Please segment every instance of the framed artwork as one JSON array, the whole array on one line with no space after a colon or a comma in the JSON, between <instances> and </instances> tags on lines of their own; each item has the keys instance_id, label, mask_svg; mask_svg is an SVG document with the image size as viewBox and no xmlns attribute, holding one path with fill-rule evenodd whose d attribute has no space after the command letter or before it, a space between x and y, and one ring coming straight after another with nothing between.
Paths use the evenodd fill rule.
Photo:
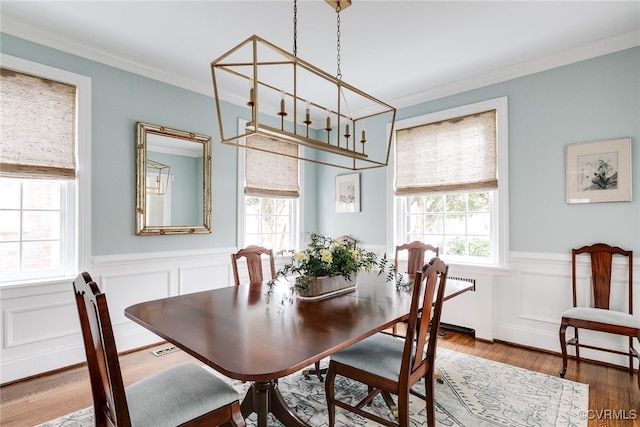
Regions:
<instances>
[{"instance_id":1,"label":"framed artwork","mask_svg":"<svg viewBox=\"0 0 640 427\"><path fill-rule=\"evenodd\" d=\"M336 187L335 192L336 212L340 213L353 212L360 212L360 184L359 180L360 174L356 173L354 174L336 176Z\"/></svg>"},{"instance_id":2,"label":"framed artwork","mask_svg":"<svg viewBox=\"0 0 640 427\"><path fill-rule=\"evenodd\" d=\"M566 157L567 162L566 177L566 195L567 203L590 203L631 201L631 138L622 138L611 140L573 144L567 146Z\"/></svg>"}]
</instances>

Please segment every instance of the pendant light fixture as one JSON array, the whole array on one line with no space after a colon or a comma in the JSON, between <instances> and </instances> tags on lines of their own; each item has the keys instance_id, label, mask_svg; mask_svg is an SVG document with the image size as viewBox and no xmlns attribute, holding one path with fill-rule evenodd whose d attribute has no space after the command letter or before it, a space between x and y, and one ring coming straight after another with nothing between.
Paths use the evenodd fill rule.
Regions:
<instances>
[{"instance_id":1,"label":"pendant light fixture","mask_svg":"<svg viewBox=\"0 0 640 427\"><path fill-rule=\"evenodd\" d=\"M343 81L340 65L340 12L351 5L351 0L325 0L337 13L337 72L334 76L297 57L297 2L294 0L294 41L293 54L284 50L256 35L252 36L211 62L214 94L221 141L224 144L282 155L316 163L351 170L360 170L388 166L396 109L387 104ZM237 116L237 106L221 100L220 93L237 93L239 87L243 93L244 103L250 110L250 119L245 128L227 133L223 123L223 117ZM297 146L298 150L281 150L282 144L272 144L273 140Z\"/></svg>"}]
</instances>

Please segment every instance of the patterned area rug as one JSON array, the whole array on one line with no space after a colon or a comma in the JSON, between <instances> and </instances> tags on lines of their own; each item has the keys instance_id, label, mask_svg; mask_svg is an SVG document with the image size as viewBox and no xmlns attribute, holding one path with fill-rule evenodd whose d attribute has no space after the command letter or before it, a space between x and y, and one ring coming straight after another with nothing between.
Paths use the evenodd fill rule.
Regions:
<instances>
[{"instance_id":1,"label":"patterned area rug","mask_svg":"<svg viewBox=\"0 0 640 427\"><path fill-rule=\"evenodd\" d=\"M587 422L581 414L588 410L588 385L575 382L440 348L438 349L437 368L442 377L442 382L436 382L435 389L437 426L442 427L468 426L473 427L496 426L586 426ZM279 380L279 387L289 406L294 407L297 414L312 426L325 426L327 422L324 386L314 375L308 379L298 373ZM42 424L37 427L93 426L93 413L91 407ZM341 390L342 399L357 400L366 393L366 387L339 377L336 380L336 391ZM377 424L337 408L337 426L372 426ZM426 426L425 408L422 400L412 395L411 406L411 426ZM375 398L372 407L374 411L389 418L389 411L380 397ZM250 384L228 379L242 396ZM246 420L248 425L255 425L255 413ZM420 383L415 389L423 394L425 388ZM279 422L272 420L268 424L278 426Z\"/></svg>"}]
</instances>

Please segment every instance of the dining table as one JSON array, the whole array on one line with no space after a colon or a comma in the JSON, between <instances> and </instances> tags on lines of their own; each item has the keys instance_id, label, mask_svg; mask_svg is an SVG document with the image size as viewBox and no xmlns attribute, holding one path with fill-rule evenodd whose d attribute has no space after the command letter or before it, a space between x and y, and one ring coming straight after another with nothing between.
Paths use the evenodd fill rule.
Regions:
<instances>
[{"instance_id":1,"label":"dining table","mask_svg":"<svg viewBox=\"0 0 640 427\"><path fill-rule=\"evenodd\" d=\"M125 316L161 337L225 376L234 379L250 382L250 386L241 403L242 414L246 418L256 412L258 427L266 427L270 414L285 425L308 425L285 401L278 388L278 379L297 372L367 337L390 328L394 324L408 317L411 298L411 292L384 281L359 277L356 286L349 291L335 296L310 300L297 298L290 280L282 279L272 282L245 284L174 296L135 304L125 309ZM446 281L446 299L475 288L474 283L455 279Z\"/></svg>"}]
</instances>

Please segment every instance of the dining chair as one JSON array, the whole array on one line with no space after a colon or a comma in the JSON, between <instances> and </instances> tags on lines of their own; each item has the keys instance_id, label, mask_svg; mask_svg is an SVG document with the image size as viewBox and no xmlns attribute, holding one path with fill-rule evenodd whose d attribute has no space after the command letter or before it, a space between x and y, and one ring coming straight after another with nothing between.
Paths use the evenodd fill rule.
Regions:
<instances>
[{"instance_id":1,"label":"dining chair","mask_svg":"<svg viewBox=\"0 0 640 427\"><path fill-rule=\"evenodd\" d=\"M407 334L403 340L384 333L378 333L332 355L330 361L325 383L325 393L328 406L329 426L334 426L336 406L355 413L386 426L409 426L409 397L412 386L424 378L425 383L425 399L427 423L431 427L435 426L434 403L434 364L436 356L436 346L448 270L448 266L435 256L429 263L416 273L407 327ZM337 376L347 377L367 386L368 393L361 401L354 405L335 397L335 380ZM397 423L362 409L371 402L378 394L382 396L395 418ZM393 400L392 394L397 395L397 405Z\"/></svg>"},{"instance_id":2,"label":"dining chair","mask_svg":"<svg viewBox=\"0 0 640 427\"><path fill-rule=\"evenodd\" d=\"M245 426L240 407L240 397L234 388L194 363L186 362L162 371L126 387L123 382L106 296L86 271L78 275L73 284L86 355L93 398L95 425L124 427L133 426L149 426L160 427L214 425L226 425Z\"/></svg>"},{"instance_id":3,"label":"dining chair","mask_svg":"<svg viewBox=\"0 0 640 427\"><path fill-rule=\"evenodd\" d=\"M235 284L236 286L240 285L240 280L238 270L238 259L245 258L248 271L249 279L249 283L262 283L264 279L262 263L263 261L263 256L267 256L269 258L271 279L276 279L275 263L272 249L267 248L255 245L250 245L231 255Z\"/></svg>"},{"instance_id":4,"label":"dining chair","mask_svg":"<svg viewBox=\"0 0 640 427\"><path fill-rule=\"evenodd\" d=\"M559 334L563 365L559 375L564 378L568 364L567 346L574 346L576 363L580 361L579 352L580 347L623 355L629 355L629 374L634 375L633 358L640 358L638 351L634 347L633 342L634 336L640 343L640 319L633 314L633 252L603 243L597 243L589 246L584 246L578 249L572 249L572 287L573 307L565 311L562 315ZM584 329L625 336L628 338L628 351L621 351L616 349L579 342L578 329ZM590 280L591 284L589 292L592 299L592 304L578 304L578 284L576 272L577 257L582 254L588 254L590 258L591 275ZM614 255L626 257L625 267L628 275L620 284L627 288L616 294L621 297L626 296L628 304L627 309L615 309L611 307L612 297L612 287L616 286L616 281L612 281L612 267ZM568 327L574 327L574 335L572 339L566 340L566 331ZM640 388L640 375L638 375L638 385Z\"/></svg>"},{"instance_id":5,"label":"dining chair","mask_svg":"<svg viewBox=\"0 0 640 427\"><path fill-rule=\"evenodd\" d=\"M358 241L354 238L349 235L343 235L333 239L336 241L341 243L345 245L350 245L354 247L354 249L357 245Z\"/></svg>"},{"instance_id":6,"label":"dining chair","mask_svg":"<svg viewBox=\"0 0 640 427\"><path fill-rule=\"evenodd\" d=\"M399 264L400 254L405 251L407 255L406 270L401 274L406 274L409 280L410 281L414 281L416 272L422 268L426 261L426 257L428 252L432 253L434 257L439 257L439 247L424 243L420 241L412 241L395 247L394 270L397 274L399 271ZM392 335L398 335L398 324L394 324L392 327ZM406 322L398 322L406 325Z\"/></svg>"},{"instance_id":7,"label":"dining chair","mask_svg":"<svg viewBox=\"0 0 640 427\"><path fill-rule=\"evenodd\" d=\"M400 256L403 251L406 251L407 255L407 265L405 273L409 276L410 280L413 280L417 271L421 270L426 261L425 258L427 252L432 252L435 257L439 257L439 247L424 243L420 241L413 241L396 246L394 262L396 273L399 269L399 262Z\"/></svg>"}]
</instances>

